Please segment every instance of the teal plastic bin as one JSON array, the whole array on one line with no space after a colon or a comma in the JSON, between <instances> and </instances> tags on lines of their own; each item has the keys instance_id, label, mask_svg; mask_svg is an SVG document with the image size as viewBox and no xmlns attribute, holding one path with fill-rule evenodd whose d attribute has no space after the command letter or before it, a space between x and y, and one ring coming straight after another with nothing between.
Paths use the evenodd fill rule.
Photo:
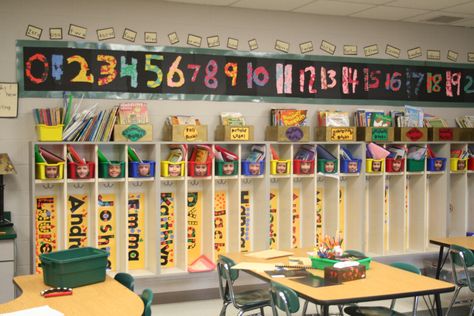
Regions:
<instances>
[{"instance_id":1,"label":"teal plastic bin","mask_svg":"<svg viewBox=\"0 0 474 316\"><path fill-rule=\"evenodd\" d=\"M327 267L331 267L335 264L341 261L339 260L335 260L324 258L314 257L310 257L312 264L312 268L323 270ZM367 271L370 267L371 258L369 257L365 257L367 258L362 258L358 260L359 264L363 265L366 267Z\"/></svg>"},{"instance_id":2,"label":"teal plastic bin","mask_svg":"<svg viewBox=\"0 0 474 316\"><path fill-rule=\"evenodd\" d=\"M44 283L52 287L65 287L72 288L105 281L106 274L107 258L108 255L106 251L90 247L76 248L48 253L40 254L41 265L43 272Z\"/></svg>"}]
</instances>

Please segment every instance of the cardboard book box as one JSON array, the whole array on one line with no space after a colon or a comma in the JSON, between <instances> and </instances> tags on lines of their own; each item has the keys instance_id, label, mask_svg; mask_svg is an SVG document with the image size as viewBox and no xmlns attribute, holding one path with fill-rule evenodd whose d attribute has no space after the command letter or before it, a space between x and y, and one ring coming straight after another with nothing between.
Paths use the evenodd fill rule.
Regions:
<instances>
[{"instance_id":1,"label":"cardboard book box","mask_svg":"<svg viewBox=\"0 0 474 316\"><path fill-rule=\"evenodd\" d=\"M215 132L215 141L254 141L254 126L252 125L239 126L217 125Z\"/></svg>"},{"instance_id":2,"label":"cardboard book box","mask_svg":"<svg viewBox=\"0 0 474 316\"><path fill-rule=\"evenodd\" d=\"M268 141L291 142L305 142L310 141L310 130L309 126L267 126L265 135L265 139Z\"/></svg>"},{"instance_id":3,"label":"cardboard book box","mask_svg":"<svg viewBox=\"0 0 474 316\"><path fill-rule=\"evenodd\" d=\"M164 125L163 130L163 141L186 142L193 142L208 141L208 134L207 125Z\"/></svg>"},{"instance_id":4,"label":"cardboard book box","mask_svg":"<svg viewBox=\"0 0 474 316\"><path fill-rule=\"evenodd\" d=\"M427 141L428 139L428 129L425 127L396 127L395 130L395 141L406 141L410 142L423 141Z\"/></svg>"},{"instance_id":5,"label":"cardboard book box","mask_svg":"<svg viewBox=\"0 0 474 316\"><path fill-rule=\"evenodd\" d=\"M114 127L114 141L127 142L125 141L138 142L153 141L153 128L152 124L116 124Z\"/></svg>"},{"instance_id":6,"label":"cardboard book box","mask_svg":"<svg viewBox=\"0 0 474 316\"><path fill-rule=\"evenodd\" d=\"M394 139L394 127L357 127L357 141L374 142L392 142Z\"/></svg>"},{"instance_id":7,"label":"cardboard book box","mask_svg":"<svg viewBox=\"0 0 474 316\"><path fill-rule=\"evenodd\" d=\"M356 127L317 127L315 131L315 137L316 141L339 142L356 141Z\"/></svg>"}]
</instances>

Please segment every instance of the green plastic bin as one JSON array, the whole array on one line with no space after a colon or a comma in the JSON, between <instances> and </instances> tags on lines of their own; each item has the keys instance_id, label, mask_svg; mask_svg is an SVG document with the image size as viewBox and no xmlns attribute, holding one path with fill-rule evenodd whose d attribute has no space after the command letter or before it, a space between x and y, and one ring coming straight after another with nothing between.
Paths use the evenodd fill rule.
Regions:
<instances>
[{"instance_id":1,"label":"green plastic bin","mask_svg":"<svg viewBox=\"0 0 474 316\"><path fill-rule=\"evenodd\" d=\"M327 267L331 267L335 264L341 261L337 260L335 260L324 258L314 257L310 257L312 264L312 268L323 270ZM367 270L368 270L370 266L371 258L367 257L357 260L360 264L365 266Z\"/></svg>"},{"instance_id":2,"label":"green plastic bin","mask_svg":"<svg viewBox=\"0 0 474 316\"><path fill-rule=\"evenodd\" d=\"M43 272L44 283L52 287L65 287L72 288L104 281L106 275L107 257L108 255L106 251L90 247L76 248L48 253L40 254L41 265Z\"/></svg>"},{"instance_id":3,"label":"green plastic bin","mask_svg":"<svg viewBox=\"0 0 474 316\"><path fill-rule=\"evenodd\" d=\"M425 165L425 159L421 159L419 160L408 158L407 161L407 171L412 172L417 172L424 171Z\"/></svg>"}]
</instances>

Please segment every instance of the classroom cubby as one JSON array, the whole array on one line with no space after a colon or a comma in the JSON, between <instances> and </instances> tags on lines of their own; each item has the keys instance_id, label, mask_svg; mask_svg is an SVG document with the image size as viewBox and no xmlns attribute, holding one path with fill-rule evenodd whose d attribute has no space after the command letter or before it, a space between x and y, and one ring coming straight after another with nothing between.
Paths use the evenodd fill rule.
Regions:
<instances>
[{"instance_id":1,"label":"classroom cubby","mask_svg":"<svg viewBox=\"0 0 474 316\"><path fill-rule=\"evenodd\" d=\"M176 176L163 176L161 162L168 159L170 146L187 145L188 149L200 143L155 142L137 143L31 143L42 146L67 159L67 145L72 145L85 160L98 165L97 154L99 150L110 160L124 162L123 177L102 177L98 171L90 178L35 179L35 167L32 167L32 213L38 213L38 203L53 198L56 211L53 219L43 225L55 226L56 230L48 233L52 240L51 251L80 246L93 246L106 249L111 252L110 263L111 272L126 271L136 276L145 277L186 274L188 266L202 254L214 261L219 254L239 251L244 252L273 248L314 247L321 236L327 235L344 237L344 248L361 250L371 256L406 254L431 250L429 237L460 235L474 230L474 218L469 210L473 204L474 171L427 170L427 159L423 159L423 168L408 172L406 163L400 172L367 172L366 167L366 142L330 143L326 142L282 143L272 141L258 142L202 142L214 151L217 145L237 155L235 172L227 174L218 171L214 156L209 166L209 174L202 177L190 176L188 172L189 152L182 157L183 172ZM322 146L339 161L342 148L350 151L354 158L361 159L360 169L356 172L326 172L315 167L308 173L293 173L293 160L296 153L303 144ZM128 153L129 145L145 160L156 162L154 175L139 178L130 172ZM247 173L242 167L255 144L267 152L258 174ZM449 158L450 151L466 148L467 143L459 142L444 143L424 142L415 145L430 147L437 157ZM290 162L288 172L278 173L271 172L271 148L278 156L278 160ZM39 221L34 220L35 254L39 240L46 235L37 232ZM414 143L395 143L409 147ZM65 164L65 175L69 167Z\"/></svg>"}]
</instances>

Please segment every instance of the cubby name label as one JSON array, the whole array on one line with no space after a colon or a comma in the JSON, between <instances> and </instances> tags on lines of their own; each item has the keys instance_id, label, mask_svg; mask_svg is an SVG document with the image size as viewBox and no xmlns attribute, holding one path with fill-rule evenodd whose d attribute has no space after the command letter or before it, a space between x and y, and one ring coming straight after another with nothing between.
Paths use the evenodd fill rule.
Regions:
<instances>
[{"instance_id":1,"label":"cubby name label","mask_svg":"<svg viewBox=\"0 0 474 316\"><path fill-rule=\"evenodd\" d=\"M71 43L67 42L43 43L28 41L18 41L18 66L22 79L22 93L29 92L27 96L45 96L39 92L62 91L107 92L107 96L123 93L158 93L160 98L174 98L189 95L211 95L230 100L237 96L252 97L274 97L281 98L371 100L424 101L428 107L431 102L454 102L467 104L474 102L474 68L467 64L453 65L432 62L428 65L412 61L385 63L381 60L340 57L323 58L316 56L261 54L212 50L162 47L146 48L136 51L136 46L120 46L121 50L108 45L92 43ZM80 45L86 48L72 47Z\"/></svg>"}]
</instances>

